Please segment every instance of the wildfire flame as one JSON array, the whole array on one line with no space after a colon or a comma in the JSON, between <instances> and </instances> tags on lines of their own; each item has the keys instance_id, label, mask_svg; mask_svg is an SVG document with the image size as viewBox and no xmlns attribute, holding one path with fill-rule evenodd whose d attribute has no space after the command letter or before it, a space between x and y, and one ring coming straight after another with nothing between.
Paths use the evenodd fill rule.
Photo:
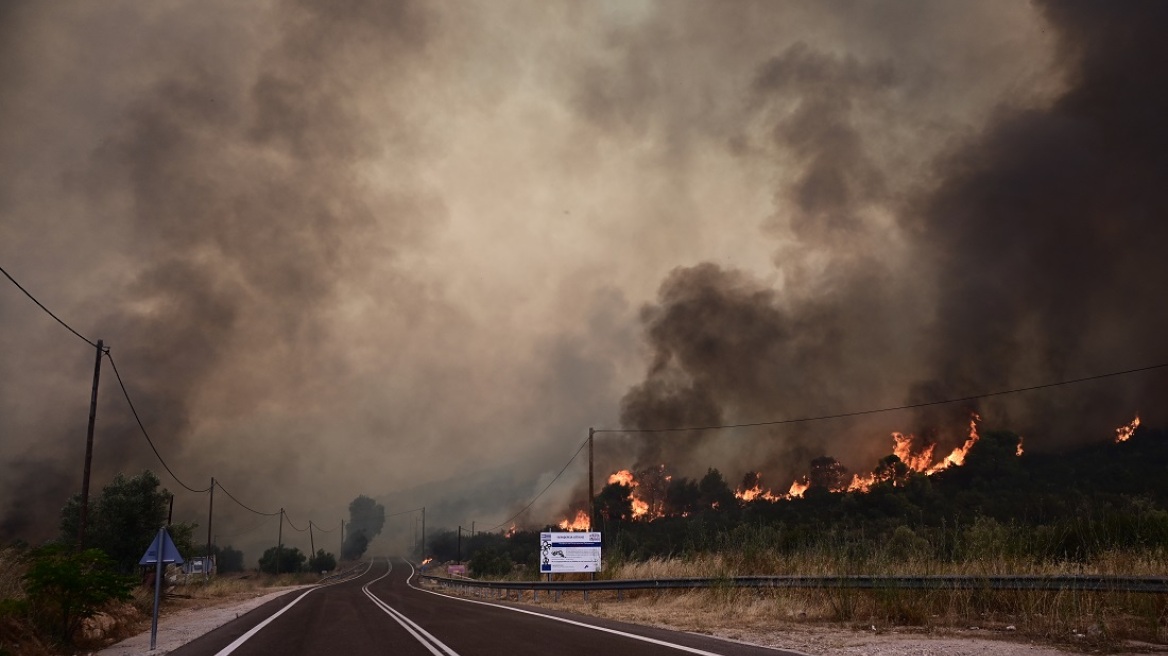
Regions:
<instances>
[{"instance_id":1,"label":"wildfire flame","mask_svg":"<svg viewBox=\"0 0 1168 656\"><path fill-rule=\"evenodd\" d=\"M755 472L752 476L754 480L754 484L748 488L743 488L735 491L735 496L746 503L757 499L761 499L769 501L778 501L781 497L774 495L771 491L763 489L761 481L761 472Z\"/></svg>"},{"instance_id":2,"label":"wildfire flame","mask_svg":"<svg viewBox=\"0 0 1168 656\"><path fill-rule=\"evenodd\" d=\"M891 481L893 485L902 485L904 470L928 476L956 467L963 466L970 451L980 439L979 428L981 417L975 412L970 415L968 436L962 445L953 449L944 459L934 462L936 444L915 445L916 438L912 434L892 433L892 452L903 466L888 466L884 463L873 473L864 475L854 474L849 481L831 484L830 492L868 492L874 484ZM665 515L662 500L658 498L671 477L665 474L665 465L640 471L645 480L640 482L631 470L622 469L609 476L608 483L622 485L630 488L633 518L647 522ZM793 481L786 493L775 492L763 486L760 472L749 472L734 495L741 503L748 503L761 500L771 502L801 498L811 486L810 476L803 476ZM562 530L590 530L589 518L584 511L578 511L575 517L562 520L559 525ZM1117 443L1128 441L1142 422L1137 414L1132 421L1115 429ZM1015 454L1020 457L1024 454L1023 438L1019 436Z\"/></svg>"},{"instance_id":3,"label":"wildfire flame","mask_svg":"<svg viewBox=\"0 0 1168 656\"><path fill-rule=\"evenodd\" d=\"M582 510L578 510L574 519L563 519L558 525L561 530L566 531L589 531L591 527L589 514Z\"/></svg>"},{"instance_id":4,"label":"wildfire flame","mask_svg":"<svg viewBox=\"0 0 1168 656\"><path fill-rule=\"evenodd\" d=\"M1116 434L1115 443L1119 443L1128 441L1142 422L1137 414L1132 421L1115 429Z\"/></svg>"},{"instance_id":5,"label":"wildfire flame","mask_svg":"<svg viewBox=\"0 0 1168 656\"><path fill-rule=\"evenodd\" d=\"M793 482L788 491L788 497L793 498L798 497L802 497L804 493L810 486L808 479L804 477Z\"/></svg>"},{"instance_id":6,"label":"wildfire flame","mask_svg":"<svg viewBox=\"0 0 1168 656\"><path fill-rule=\"evenodd\" d=\"M505 532L505 538L509 538L513 537L518 530L517 524L512 524L510 528Z\"/></svg>"},{"instance_id":7,"label":"wildfire flame","mask_svg":"<svg viewBox=\"0 0 1168 656\"><path fill-rule=\"evenodd\" d=\"M434 559L430 557L424 559L421 563L422 566L424 566L431 562Z\"/></svg>"}]
</instances>

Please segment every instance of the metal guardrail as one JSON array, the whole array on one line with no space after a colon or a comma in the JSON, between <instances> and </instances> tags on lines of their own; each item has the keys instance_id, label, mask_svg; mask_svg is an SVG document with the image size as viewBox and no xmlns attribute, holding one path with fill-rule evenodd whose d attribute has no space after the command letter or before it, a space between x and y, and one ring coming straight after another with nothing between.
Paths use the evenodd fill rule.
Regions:
<instances>
[{"instance_id":1,"label":"metal guardrail","mask_svg":"<svg viewBox=\"0 0 1168 656\"><path fill-rule=\"evenodd\" d=\"M862 575L823 576L749 576L718 578L680 578L571 581L487 581L471 579L458 579L422 574L421 578L444 587L513 591L547 591L566 592L730 588L767 589L949 590L1080 591L1168 594L1168 577L1132 577L1089 575L1068 575L1048 576L1038 575L990 576L966 575L898 576Z\"/></svg>"}]
</instances>

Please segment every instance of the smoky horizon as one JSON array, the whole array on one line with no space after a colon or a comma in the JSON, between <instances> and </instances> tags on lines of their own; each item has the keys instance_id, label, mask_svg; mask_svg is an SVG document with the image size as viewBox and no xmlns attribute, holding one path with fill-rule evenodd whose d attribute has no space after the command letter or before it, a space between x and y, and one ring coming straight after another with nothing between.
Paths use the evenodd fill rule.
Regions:
<instances>
[{"instance_id":1,"label":"smoky horizon","mask_svg":"<svg viewBox=\"0 0 1168 656\"><path fill-rule=\"evenodd\" d=\"M1167 364L1168 135L1163 33L1168 11L1162 3L1040 2L817 4L619 2L577 3L270 0L249 4L210 2L9 3L0 17L0 266L77 332L110 348L138 416L132 413L111 368L102 365L91 495L118 474L152 469L176 496L175 520L205 524L206 499L170 480L141 434L139 420L182 483L204 489L213 475L247 506L333 527L358 494L376 498L390 515L426 505L430 527L499 526L548 488L518 521L540 526L557 523L582 501L587 463L573 456L590 430L750 424L905 406L921 407L818 421L665 434L598 434L595 477L665 465L676 476L697 477L716 467L734 487L752 472L780 491L824 455L863 475L893 450L893 434L912 435L942 457L968 440L972 413L982 429L1015 431L1029 452L1050 453L1111 439L1137 415L1146 426L1166 426L1164 369L949 404L923 404ZM80 489L94 352L2 280L0 322L8 346L0 360L0 542L54 538L60 509ZM275 523L215 497L217 542L255 550ZM418 520L408 512L387 520L384 547L410 543Z\"/></svg>"}]
</instances>

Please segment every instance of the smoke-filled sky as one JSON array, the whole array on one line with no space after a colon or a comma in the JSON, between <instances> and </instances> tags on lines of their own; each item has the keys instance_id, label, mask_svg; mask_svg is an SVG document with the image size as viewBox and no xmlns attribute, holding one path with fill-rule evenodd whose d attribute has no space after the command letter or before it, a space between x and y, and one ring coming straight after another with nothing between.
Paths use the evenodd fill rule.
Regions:
<instances>
[{"instance_id":1,"label":"smoke-filled sky","mask_svg":"<svg viewBox=\"0 0 1168 656\"><path fill-rule=\"evenodd\" d=\"M390 513L427 504L431 525L500 524L546 486L587 435L587 429L755 422L918 403L1168 362L1165 255L1168 165L1167 5L1099 2L420 2L293 0L149 3L106 1L0 5L0 265L87 338L106 340L147 429L173 470L195 488L213 477L254 508L286 508L295 522L334 526L357 494L376 496ZM871 469L897 429L952 443L976 409L987 425L1022 432L1031 450L1104 439L1136 413L1163 425L1163 370L1048 391L852 420L693 434L598 438L600 470L661 463L691 477L718 466L732 482L754 469L775 485L804 471L810 458L831 454L857 472ZM52 537L63 500L79 490L94 352L3 280L0 295L0 539ZM158 466L105 362L99 401L93 483ZM534 525L553 519L581 494L586 462L578 460L526 517ZM218 542L245 543L256 519L217 498ZM206 495L189 494L160 471L176 498L176 518L204 523Z\"/></svg>"}]
</instances>

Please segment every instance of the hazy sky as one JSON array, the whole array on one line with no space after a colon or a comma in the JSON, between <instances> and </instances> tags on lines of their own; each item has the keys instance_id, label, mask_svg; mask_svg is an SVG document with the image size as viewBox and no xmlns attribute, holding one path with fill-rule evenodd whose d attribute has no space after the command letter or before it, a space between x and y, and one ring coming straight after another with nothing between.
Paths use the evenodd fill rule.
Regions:
<instances>
[{"instance_id":1,"label":"hazy sky","mask_svg":"<svg viewBox=\"0 0 1168 656\"><path fill-rule=\"evenodd\" d=\"M159 449L180 478L201 489L213 475L247 504L334 526L357 494L377 496L391 512L427 504L432 525L500 524L548 483L593 427L757 421L887 406L1064 379L1165 362L1164 146L1163 4L1109 10L1107 3L937 2L386 2L380 1L6 2L0 10L0 264L80 333L106 342ZM79 490L94 350L61 328L4 280L0 295L0 539L50 537L65 498ZM667 460L683 476L719 466L733 482L752 467L777 484L826 453L863 472L888 448L891 430L928 432L942 442L957 440L971 407L947 407L941 412L766 430L597 442L604 470ZM1162 418L1162 373L1100 386L979 406L990 425L1018 430L1038 449L1099 438L1137 412ZM158 466L130 415L106 361L100 395L94 482ZM586 462L580 459L532 510L531 523L552 520L581 492ZM255 524L252 518L219 499L224 539ZM175 515L202 523L206 495L178 493Z\"/></svg>"}]
</instances>

